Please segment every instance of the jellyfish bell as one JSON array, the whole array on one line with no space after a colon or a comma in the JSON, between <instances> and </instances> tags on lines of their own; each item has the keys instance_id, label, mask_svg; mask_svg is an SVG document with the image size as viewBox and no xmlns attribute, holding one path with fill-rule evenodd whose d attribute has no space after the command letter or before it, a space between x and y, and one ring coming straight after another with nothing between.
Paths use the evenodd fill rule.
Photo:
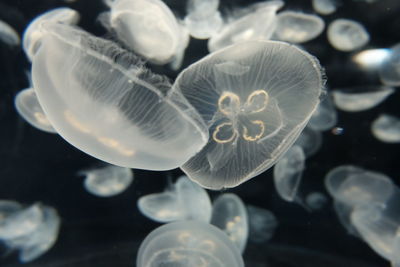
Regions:
<instances>
[{"instance_id":1,"label":"jellyfish bell","mask_svg":"<svg viewBox=\"0 0 400 267\"><path fill-rule=\"evenodd\" d=\"M17 32L17 31L4 21L0 20L0 40L10 46L18 46L20 43L20 38Z\"/></svg>"},{"instance_id":2,"label":"jellyfish bell","mask_svg":"<svg viewBox=\"0 0 400 267\"><path fill-rule=\"evenodd\" d=\"M400 86L400 44L395 45L389 49L389 52L387 56L382 63L379 70L380 79L383 84L391 86Z\"/></svg>"},{"instance_id":3,"label":"jellyfish bell","mask_svg":"<svg viewBox=\"0 0 400 267\"><path fill-rule=\"evenodd\" d=\"M33 84L40 103L52 125L63 138L81 150L97 158L117 166L156 170L167 170L180 166L204 146L208 138L208 131L197 111L179 94L175 94L173 99L166 96L171 85L166 77L154 74L145 68L142 61L136 56L122 49L111 42L93 36L74 27L61 24L47 23L43 25L47 33L42 38L41 44L33 59L32 68Z\"/></svg>"},{"instance_id":4,"label":"jellyfish bell","mask_svg":"<svg viewBox=\"0 0 400 267\"><path fill-rule=\"evenodd\" d=\"M371 131L375 138L376 138L380 141L387 143L400 143L400 118L392 115L386 114L381 114L372 122L371 127Z\"/></svg>"},{"instance_id":5,"label":"jellyfish bell","mask_svg":"<svg viewBox=\"0 0 400 267\"><path fill-rule=\"evenodd\" d=\"M312 56L296 47L286 43L273 41L253 41L237 44L211 54L181 72L174 84L171 94L183 94L201 115L208 127L210 137L206 146L184 164L181 168L190 178L206 188L215 189L234 187L270 168L293 143L307 123L311 115L317 107L324 82L322 71L317 60Z\"/></svg>"},{"instance_id":6,"label":"jellyfish bell","mask_svg":"<svg viewBox=\"0 0 400 267\"><path fill-rule=\"evenodd\" d=\"M363 25L356 21L347 19L336 19L328 26L327 35L329 43L337 50L347 52L355 50L360 48L364 46L368 43L370 39L369 34Z\"/></svg>"}]
</instances>

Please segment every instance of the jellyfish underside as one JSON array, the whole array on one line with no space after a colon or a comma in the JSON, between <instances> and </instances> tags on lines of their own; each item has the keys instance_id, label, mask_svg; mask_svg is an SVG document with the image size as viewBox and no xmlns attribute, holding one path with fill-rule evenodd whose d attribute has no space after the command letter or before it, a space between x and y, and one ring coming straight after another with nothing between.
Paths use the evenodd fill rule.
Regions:
<instances>
[{"instance_id":1,"label":"jellyfish underside","mask_svg":"<svg viewBox=\"0 0 400 267\"><path fill-rule=\"evenodd\" d=\"M386 143L400 143L400 118L390 115L386 114L382 114L372 122L371 129L373 135L379 140Z\"/></svg>"}]
</instances>

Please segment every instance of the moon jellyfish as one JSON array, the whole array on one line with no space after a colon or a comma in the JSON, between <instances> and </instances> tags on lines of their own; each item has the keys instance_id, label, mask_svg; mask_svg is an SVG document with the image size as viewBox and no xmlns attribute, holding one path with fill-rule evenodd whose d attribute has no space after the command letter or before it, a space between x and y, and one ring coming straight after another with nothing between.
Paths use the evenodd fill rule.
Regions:
<instances>
[{"instance_id":1,"label":"moon jellyfish","mask_svg":"<svg viewBox=\"0 0 400 267\"><path fill-rule=\"evenodd\" d=\"M333 47L338 50L347 52L355 50L360 48L364 46L368 43L370 38L368 33L363 25L353 20L345 19L337 19L331 23L328 28L327 33L328 40Z\"/></svg>"},{"instance_id":2,"label":"moon jellyfish","mask_svg":"<svg viewBox=\"0 0 400 267\"><path fill-rule=\"evenodd\" d=\"M0 21L0 41L10 46L18 46L20 43L20 38L18 34L10 25L5 22L1 20Z\"/></svg>"},{"instance_id":3,"label":"moon jellyfish","mask_svg":"<svg viewBox=\"0 0 400 267\"><path fill-rule=\"evenodd\" d=\"M111 197L119 194L126 190L129 187L133 180L133 174L131 169L110 165L102 168L80 171L78 175L85 175L84 185L85 189L92 194L99 197Z\"/></svg>"},{"instance_id":4,"label":"moon jellyfish","mask_svg":"<svg viewBox=\"0 0 400 267\"><path fill-rule=\"evenodd\" d=\"M152 62L158 64L164 64L170 62L182 49L181 44L185 39L183 35L182 29L174 15L167 5L160 0L106 0L105 2L111 8L109 19L110 26L115 32L117 36L125 45Z\"/></svg>"},{"instance_id":5,"label":"moon jellyfish","mask_svg":"<svg viewBox=\"0 0 400 267\"><path fill-rule=\"evenodd\" d=\"M317 107L324 82L320 66L316 59L304 51L287 43L272 41L253 41L234 45L211 54L181 72L173 85L173 94L183 94L202 116L208 127L210 137L206 146L198 153L186 162L181 168L190 178L206 188L215 189L234 187L252 178L273 166L279 157L292 145L307 123L311 115Z\"/></svg>"},{"instance_id":6,"label":"moon jellyfish","mask_svg":"<svg viewBox=\"0 0 400 267\"><path fill-rule=\"evenodd\" d=\"M255 243L262 243L270 240L273 236L277 226L278 226L278 221L275 215L271 211L261 208L249 205L247 207L248 214L249 228L249 240Z\"/></svg>"},{"instance_id":7,"label":"moon jellyfish","mask_svg":"<svg viewBox=\"0 0 400 267\"><path fill-rule=\"evenodd\" d=\"M136 56L123 50L111 42L93 36L79 29L61 24L46 23L44 27L47 33L43 36L40 47L34 57L32 66L33 84L40 103L52 125L63 138L81 150L95 157L112 164L124 167L157 170L167 170L180 166L204 146L208 138L208 131L200 116L181 95L175 94L173 99L166 97L171 85L166 77L154 74L145 68L142 61Z\"/></svg>"},{"instance_id":8,"label":"moon jellyfish","mask_svg":"<svg viewBox=\"0 0 400 267\"><path fill-rule=\"evenodd\" d=\"M335 12L337 8L337 0L312 0L312 5L314 10L320 14L325 15L329 15Z\"/></svg>"},{"instance_id":9,"label":"moon jellyfish","mask_svg":"<svg viewBox=\"0 0 400 267\"><path fill-rule=\"evenodd\" d=\"M390 95L394 93L395 89L388 87L383 87L380 86L376 87L368 87L364 90L344 89L338 89L333 91L332 93L335 105L341 110L349 112L357 112L367 110L373 108L381 103L387 99Z\"/></svg>"},{"instance_id":10,"label":"moon jellyfish","mask_svg":"<svg viewBox=\"0 0 400 267\"><path fill-rule=\"evenodd\" d=\"M337 121L337 113L334 105L330 96L331 95L328 95L322 100L315 111L312 115L308 124L308 126L316 130L320 131L324 131L328 130L332 128L336 125Z\"/></svg>"},{"instance_id":11,"label":"moon jellyfish","mask_svg":"<svg viewBox=\"0 0 400 267\"><path fill-rule=\"evenodd\" d=\"M380 49L368 49L361 51L357 53L352 56L352 61L354 62L360 67L366 70L379 70L382 65L388 59L391 54L390 49L382 48Z\"/></svg>"},{"instance_id":12,"label":"moon jellyfish","mask_svg":"<svg viewBox=\"0 0 400 267\"><path fill-rule=\"evenodd\" d=\"M140 246L136 262L136 267L188 266L228 267L244 267L243 259L239 251L221 230L209 224L195 221L184 221L180 222L175 222L161 226L150 233L144 240Z\"/></svg>"},{"instance_id":13,"label":"moon jellyfish","mask_svg":"<svg viewBox=\"0 0 400 267\"><path fill-rule=\"evenodd\" d=\"M323 137L321 132L314 129L308 126L304 128L299 137L296 141L294 145L300 146L303 150L304 153L306 157L307 158L317 153L320 148L322 144Z\"/></svg>"},{"instance_id":14,"label":"moon jellyfish","mask_svg":"<svg viewBox=\"0 0 400 267\"><path fill-rule=\"evenodd\" d=\"M218 197L213 203L213 208L212 212L211 223L219 228L226 233L229 238L239 249L243 253L247 242L249 229L248 222L248 216L247 211L242 201L239 197L234 194L230 193L226 193Z\"/></svg>"},{"instance_id":15,"label":"moon jellyfish","mask_svg":"<svg viewBox=\"0 0 400 267\"><path fill-rule=\"evenodd\" d=\"M31 61L33 57L40 44L40 41L45 33L45 32L42 28L43 23L47 22L54 23L60 23L68 25L74 25L78 23L80 16L78 12L72 9L63 7L50 10L35 18L28 26L25 30L23 36L23 50Z\"/></svg>"},{"instance_id":16,"label":"moon jellyfish","mask_svg":"<svg viewBox=\"0 0 400 267\"><path fill-rule=\"evenodd\" d=\"M311 40L315 38L321 34L324 29L325 25L324 21L318 16L309 14L305 14L300 12L285 11L278 14L277 19L277 26L274 33L274 37L276 39L293 43L303 43Z\"/></svg>"},{"instance_id":17,"label":"moon jellyfish","mask_svg":"<svg viewBox=\"0 0 400 267\"><path fill-rule=\"evenodd\" d=\"M208 42L208 48L210 52L213 52L231 45L247 41L261 40L268 40L272 35L276 26L276 12L284 5L283 1L278 0L276 1L269 1L253 5L245 11L243 15L225 24L219 32L211 37Z\"/></svg>"},{"instance_id":18,"label":"moon jellyfish","mask_svg":"<svg viewBox=\"0 0 400 267\"><path fill-rule=\"evenodd\" d=\"M164 223L181 220L195 220L209 222L211 218L212 208L210 199L206 191L201 187L187 178L188 177L182 175L172 187L161 193L157 193L143 196L137 202L139 210L147 217L155 221Z\"/></svg>"},{"instance_id":19,"label":"moon jellyfish","mask_svg":"<svg viewBox=\"0 0 400 267\"><path fill-rule=\"evenodd\" d=\"M391 86L400 86L400 44L398 44L390 48L388 56L386 57L381 66L379 72L380 78L383 84Z\"/></svg>"},{"instance_id":20,"label":"moon jellyfish","mask_svg":"<svg viewBox=\"0 0 400 267\"><path fill-rule=\"evenodd\" d=\"M276 164L273 171L274 181L275 187L279 195L285 200L291 202L295 200L297 195L298 188L300 184L302 176L302 173L305 167L305 156L303 151L301 147L295 145L290 148Z\"/></svg>"},{"instance_id":21,"label":"moon jellyfish","mask_svg":"<svg viewBox=\"0 0 400 267\"><path fill-rule=\"evenodd\" d=\"M29 124L38 129L46 132L53 133L57 133L47 118L41 106L40 105L35 92L33 88L29 88L21 91L17 94L14 101L15 107L21 117L23 117Z\"/></svg>"},{"instance_id":22,"label":"moon jellyfish","mask_svg":"<svg viewBox=\"0 0 400 267\"><path fill-rule=\"evenodd\" d=\"M323 194L319 192L313 192L309 194L308 194L305 201L306 201L307 206L312 210L319 210L323 208L323 207L327 202L328 201L326 196Z\"/></svg>"},{"instance_id":23,"label":"moon jellyfish","mask_svg":"<svg viewBox=\"0 0 400 267\"><path fill-rule=\"evenodd\" d=\"M400 143L400 119L397 117L391 115L385 114L381 114L379 117L374 120L371 126L371 130L373 135L379 140L386 143Z\"/></svg>"}]
</instances>

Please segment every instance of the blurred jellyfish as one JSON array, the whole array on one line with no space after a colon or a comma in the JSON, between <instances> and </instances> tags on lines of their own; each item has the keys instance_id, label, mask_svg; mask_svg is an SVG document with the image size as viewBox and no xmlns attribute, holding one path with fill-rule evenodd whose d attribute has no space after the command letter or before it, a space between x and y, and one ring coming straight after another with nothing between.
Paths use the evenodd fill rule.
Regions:
<instances>
[{"instance_id":1,"label":"blurred jellyfish","mask_svg":"<svg viewBox=\"0 0 400 267\"><path fill-rule=\"evenodd\" d=\"M330 24L328 28L327 33L328 40L333 47L338 50L347 52L355 50L360 48L364 46L368 43L370 38L368 33L363 25L353 20L345 19L336 19Z\"/></svg>"},{"instance_id":2,"label":"blurred jellyfish","mask_svg":"<svg viewBox=\"0 0 400 267\"><path fill-rule=\"evenodd\" d=\"M33 88L29 88L21 91L15 96L14 104L16 109L21 117L25 119L29 124L38 129L50 133L57 133L48 120L41 106L40 105L35 92Z\"/></svg>"},{"instance_id":3,"label":"blurred jellyfish","mask_svg":"<svg viewBox=\"0 0 400 267\"><path fill-rule=\"evenodd\" d=\"M0 41L10 46L18 46L20 43L20 38L18 34L10 25L5 22L1 20L0 21Z\"/></svg>"},{"instance_id":4,"label":"blurred jellyfish","mask_svg":"<svg viewBox=\"0 0 400 267\"><path fill-rule=\"evenodd\" d=\"M284 4L284 2L280 0L268 1L256 4L251 6L241 13L244 13L237 18L232 18L230 22L226 23L219 32L211 37L208 42L208 48L210 52L213 52L231 45L247 41L262 40L268 40L272 35L276 26L276 13Z\"/></svg>"},{"instance_id":5,"label":"blurred jellyfish","mask_svg":"<svg viewBox=\"0 0 400 267\"><path fill-rule=\"evenodd\" d=\"M323 139L321 132L316 130L311 127L308 126L304 128L299 137L294 144L295 145L299 146L303 149L304 153L307 158L313 155L318 152L322 144L322 137Z\"/></svg>"},{"instance_id":6,"label":"blurred jellyfish","mask_svg":"<svg viewBox=\"0 0 400 267\"><path fill-rule=\"evenodd\" d=\"M180 166L204 146L208 139L208 131L201 117L181 95L174 94L173 100L166 95L172 86L166 77L154 74L145 68L142 61L136 56L123 50L111 42L93 36L81 30L67 25L47 23L43 25L47 33L42 39L41 45L34 58L32 66L33 84L40 103L52 125L62 137L81 150L108 163L124 167L157 170L167 170Z\"/></svg>"},{"instance_id":7,"label":"blurred jellyfish","mask_svg":"<svg viewBox=\"0 0 400 267\"><path fill-rule=\"evenodd\" d=\"M181 176L173 186L164 192L147 195L140 197L137 203L139 210L147 217L155 221L162 223L183 220L195 220L209 222L211 218L212 208L210 199L206 191L201 187L195 183L189 180L186 176Z\"/></svg>"},{"instance_id":8,"label":"blurred jellyfish","mask_svg":"<svg viewBox=\"0 0 400 267\"><path fill-rule=\"evenodd\" d=\"M371 126L371 130L373 135L379 140L386 143L400 143L400 119L397 117L391 115L385 114L380 114L373 122Z\"/></svg>"},{"instance_id":9,"label":"blurred jellyfish","mask_svg":"<svg viewBox=\"0 0 400 267\"><path fill-rule=\"evenodd\" d=\"M117 36L125 45L155 64L164 64L172 61L176 55L180 54L186 47L182 47L182 43L187 39L183 34L182 28L172 12L166 4L160 0L137 0L133 1L127 0L105 0L106 4L110 7L109 21L104 23L108 23Z\"/></svg>"},{"instance_id":10,"label":"blurred jellyfish","mask_svg":"<svg viewBox=\"0 0 400 267\"><path fill-rule=\"evenodd\" d=\"M310 119L308 126L316 130L321 131L329 130L335 126L337 122L337 113L335 107L331 98L329 94L328 96L323 99L320 103Z\"/></svg>"},{"instance_id":11,"label":"blurred jellyfish","mask_svg":"<svg viewBox=\"0 0 400 267\"><path fill-rule=\"evenodd\" d=\"M341 110L349 112L357 112L367 110L375 107L387 99L390 95L394 93L394 89L390 87L375 86L375 87L370 86L365 89L367 90L349 89L337 89L332 92L334 102L336 107Z\"/></svg>"},{"instance_id":12,"label":"blurred jellyfish","mask_svg":"<svg viewBox=\"0 0 400 267\"><path fill-rule=\"evenodd\" d=\"M78 23L80 16L78 12L72 9L63 7L61 8L57 8L46 12L32 20L28 26L25 30L23 36L23 49L28 58L31 60L36 52L40 45L40 42L44 34L46 34L42 27L43 24L47 22L50 23L59 23L69 25L74 25Z\"/></svg>"},{"instance_id":13,"label":"blurred jellyfish","mask_svg":"<svg viewBox=\"0 0 400 267\"><path fill-rule=\"evenodd\" d=\"M291 202L296 200L298 188L300 184L302 176L302 173L305 168L305 156L303 151L301 147L294 145L289 149L277 163L274 167L273 174L275 187L279 195L285 200Z\"/></svg>"},{"instance_id":14,"label":"blurred jellyfish","mask_svg":"<svg viewBox=\"0 0 400 267\"><path fill-rule=\"evenodd\" d=\"M376 70L380 68L384 62L386 62L391 54L390 49L368 49L361 51L357 53L352 56L352 60L359 66L364 69L369 70Z\"/></svg>"},{"instance_id":15,"label":"blurred jellyfish","mask_svg":"<svg viewBox=\"0 0 400 267\"><path fill-rule=\"evenodd\" d=\"M249 224L249 240L255 243L262 243L270 240L273 236L277 226L278 226L278 221L275 215L271 211L261 208L249 205L248 204L247 208Z\"/></svg>"},{"instance_id":16,"label":"blurred jellyfish","mask_svg":"<svg viewBox=\"0 0 400 267\"><path fill-rule=\"evenodd\" d=\"M380 78L383 84L391 86L400 86L400 44L398 44L392 47L391 47L389 51L390 51L388 55L383 62L379 71Z\"/></svg>"},{"instance_id":17,"label":"blurred jellyfish","mask_svg":"<svg viewBox=\"0 0 400 267\"><path fill-rule=\"evenodd\" d=\"M324 21L320 17L316 15L306 14L299 12L289 11L285 11L278 14L277 19L277 25L274 34L274 38L276 39L293 43L303 43L311 40L315 38L321 34L324 29L325 25Z\"/></svg>"},{"instance_id":18,"label":"blurred jellyfish","mask_svg":"<svg viewBox=\"0 0 400 267\"><path fill-rule=\"evenodd\" d=\"M101 197L110 197L115 196L123 192L129 187L133 180L133 174L131 170L132 169L110 165L100 168L81 171L77 174L86 176L84 182L84 186L87 191L96 196Z\"/></svg>"},{"instance_id":19,"label":"blurred jellyfish","mask_svg":"<svg viewBox=\"0 0 400 267\"><path fill-rule=\"evenodd\" d=\"M234 187L263 172L275 164L278 158L292 145L303 129L318 104L324 81L318 61L312 56L296 47L283 42L269 41L254 41L237 44L211 54L181 72L174 84L171 97L183 94L186 98L202 116L208 127L210 137L207 145L181 167L190 178L206 188L215 189Z\"/></svg>"},{"instance_id":20,"label":"blurred jellyfish","mask_svg":"<svg viewBox=\"0 0 400 267\"><path fill-rule=\"evenodd\" d=\"M211 223L219 228L228 235L229 239L237 246L239 250L243 253L245 249L248 237L249 229L248 220L248 216L247 211L242 201L237 195L230 193L225 193L218 197L213 203L212 215L211 219Z\"/></svg>"},{"instance_id":21,"label":"blurred jellyfish","mask_svg":"<svg viewBox=\"0 0 400 267\"><path fill-rule=\"evenodd\" d=\"M312 5L314 10L320 14L325 15L329 15L335 12L337 8L337 0L312 0Z\"/></svg>"},{"instance_id":22,"label":"blurred jellyfish","mask_svg":"<svg viewBox=\"0 0 400 267\"><path fill-rule=\"evenodd\" d=\"M180 222L175 222L164 225L151 232L144 240L140 246L136 262L136 267L146 267L150 266L154 267L171 266L199 266L222 267L244 267L244 263L239 251L221 230L209 224L195 221L184 221Z\"/></svg>"},{"instance_id":23,"label":"blurred jellyfish","mask_svg":"<svg viewBox=\"0 0 400 267\"><path fill-rule=\"evenodd\" d=\"M322 209L328 201L326 196L323 194L319 192L310 192L312 193L308 194L305 201L307 205L310 209L314 211Z\"/></svg>"}]
</instances>

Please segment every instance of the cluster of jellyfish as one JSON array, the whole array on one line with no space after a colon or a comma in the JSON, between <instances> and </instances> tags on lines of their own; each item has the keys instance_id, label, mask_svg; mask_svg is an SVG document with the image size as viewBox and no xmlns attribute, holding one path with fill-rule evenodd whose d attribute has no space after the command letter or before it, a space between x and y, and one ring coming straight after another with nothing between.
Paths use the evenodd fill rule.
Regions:
<instances>
[{"instance_id":1,"label":"cluster of jellyfish","mask_svg":"<svg viewBox=\"0 0 400 267\"><path fill-rule=\"evenodd\" d=\"M383 85L358 88L338 88L332 91L325 88L325 74L317 59L297 45L314 39L322 34L326 24L321 16L288 10L280 11L285 3L280 0L265 1L239 9L225 17L219 12L219 0L187 0L187 15L181 20L160 0L105 0L108 11L99 15L100 22L120 43L97 37L79 28L79 13L69 8L60 8L48 11L31 22L22 39L22 47L32 64L30 87L19 92L15 98L16 111L31 125L43 131L58 134L76 148L108 164L104 167L79 171L78 175L85 176L84 185L88 192L99 197L112 197L124 191L134 180L131 168L161 171L179 168L186 174L162 191L140 197L137 206L143 215L164 225L151 232L142 243L138 253L137 266L244 266L242 255L247 241L264 242L271 238L279 221L269 210L244 204L238 196L232 193L222 194L212 202L205 188L215 190L235 187L273 167L274 184L278 193L284 200L297 203L309 209L319 209L327 200L323 194L315 192L303 199L298 194L306 159L316 153L322 144L322 132L332 129L339 135L343 130L337 124L336 109L348 112L360 112L376 107L396 91L393 87L400 86L400 73L399 69L400 47L361 50L369 41L368 30L360 23L347 18L336 19L327 26L327 38L332 47L340 51L360 51L353 55L353 61L364 68L377 68ZM335 208L346 229L366 242L377 252L396 266L400 261L395 252L400 248L398 233L400 220L395 202L399 200L398 188L385 175L352 166L340 166L329 172L326 178L326 186L335 201ZM0 239L11 248L19 250L21 262L31 261L47 251L56 241L60 220L54 209L38 204L24 208L16 202L0 202ZM180 70L190 38L207 39L210 54L182 70L175 81L151 71L145 63L166 65L175 70ZM394 115L382 114L371 125L371 131L378 140L388 143L400 143L400 119ZM339 6L335 0L313 0L312 5L318 14L327 15L334 13ZM19 35L4 22L0 22L1 40L10 45L20 45ZM378 56L379 62L369 60Z\"/></svg>"}]
</instances>

